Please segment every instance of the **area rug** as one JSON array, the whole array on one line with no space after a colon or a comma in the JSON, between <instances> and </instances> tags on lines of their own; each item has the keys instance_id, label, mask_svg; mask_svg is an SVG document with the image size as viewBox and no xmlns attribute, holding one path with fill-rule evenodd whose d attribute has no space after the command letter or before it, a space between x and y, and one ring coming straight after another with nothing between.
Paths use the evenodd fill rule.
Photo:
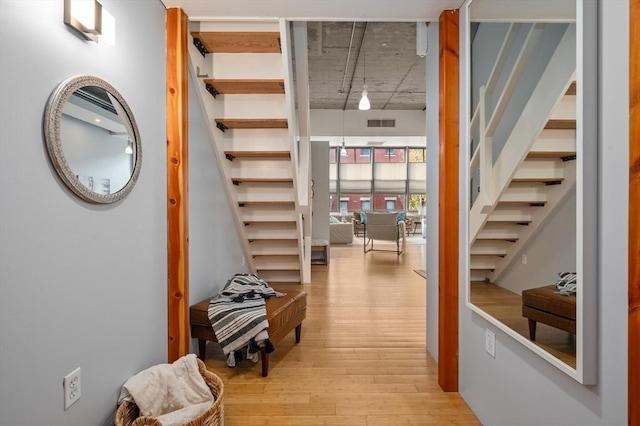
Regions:
<instances>
[{"instance_id":1,"label":"area rug","mask_svg":"<svg viewBox=\"0 0 640 426\"><path fill-rule=\"evenodd\" d=\"M422 277L426 279L426 270L414 270L414 272L415 272Z\"/></svg>"}]
</instances>

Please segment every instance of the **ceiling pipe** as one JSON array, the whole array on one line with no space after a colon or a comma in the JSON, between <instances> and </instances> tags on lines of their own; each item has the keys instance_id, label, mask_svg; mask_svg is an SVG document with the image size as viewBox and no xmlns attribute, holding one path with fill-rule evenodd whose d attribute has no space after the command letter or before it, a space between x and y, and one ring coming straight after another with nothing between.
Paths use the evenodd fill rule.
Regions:
<instances>
[{"instance_id":1,"label":"ceiling pipe","mask_svg":"<svg viewBox=\"0 0 640 426\"><path fill-rule=\"evenodd\" d=\"M352 28L350 40L346 62L344 69L343 78L341 88L339 91L340 94L344 94L344 86L350 59L351 51L353 43L354 34L355 32L356 22L354 22Z\"/></svg>"}]
</instances>

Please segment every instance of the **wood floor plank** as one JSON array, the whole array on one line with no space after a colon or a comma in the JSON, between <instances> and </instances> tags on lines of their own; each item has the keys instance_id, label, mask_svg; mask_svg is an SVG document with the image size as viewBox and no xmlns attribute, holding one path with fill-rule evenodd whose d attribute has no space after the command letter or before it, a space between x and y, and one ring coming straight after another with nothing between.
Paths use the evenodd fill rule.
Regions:
<instances>
[{"instance_id":1,"label":"wood floor plank","mask_svg":"<svg viewBox=\"0 0 640 426\"><path fill-rule=\"evenodd\" d=\"M335 426L454 425L476 425L480 424L457 392L443 393L437 382L438 366L426 351L426 288L424 279L412 271L425 268L426 253L424 241L417 235L400 258L394 253L362 253L362 238L356 238L352 246L332 246L330 266L312 265L312 283L299 286L308 292L307 317L303 323L301 341L297 345L292 334L279 342L270 357L269 377L261 377L260 366L244 360L232 369L226 367L225 358L217 344L208 344L206 365L220 376L225 384L225 401L226 425Z\"/></svg>"}]
</instances>

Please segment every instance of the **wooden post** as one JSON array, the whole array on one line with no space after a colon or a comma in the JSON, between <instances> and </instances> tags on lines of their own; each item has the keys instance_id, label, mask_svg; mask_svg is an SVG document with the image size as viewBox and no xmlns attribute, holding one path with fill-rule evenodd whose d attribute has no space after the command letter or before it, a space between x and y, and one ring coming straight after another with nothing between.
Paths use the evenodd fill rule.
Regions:
<instances>
[{"instance_id":1,"label":"wooden post","mask_svg":"<svg viewBox=\"0 0 640 426\"><path fill-rule=\"evenodd\" d=\"M438 383L444 391L458 392L458 250L459 202L458 198L459 106L459 10L446 10L441 13L439 20L439 97L440 101L439 120L440 135L439 140L439 261L439 304Z\"/></svg>"},{"instance_id":2,"label":"wooden post","mask_svg":"<svg viewBox=\"0 0 640 426\"><path fill-rule=\"evenodd\" d=\"M166 71L167 147L167 181L168 285L168 361L172 362L189 352L189 332L188 303L189 299L188 200L188 85L187 49L188 21L186 14L179 8L169 8L166 13L166 34L167 54Z\"/></svg>"},{"instance_id":3,"label":"wooden post","mask_svg":"<svg viewBox=\"0 0 640 426\"><path fill-rule=\"evenodd\" d=\"M640 276L640 40L640 0L630 0L629 26L630 47L629 56L629 94L630 98L629 133L629 152L630 156L629 183L629 214L628 269L629 281L628 356L628 425L640 425Z\"/></svg>"}]
</instances>

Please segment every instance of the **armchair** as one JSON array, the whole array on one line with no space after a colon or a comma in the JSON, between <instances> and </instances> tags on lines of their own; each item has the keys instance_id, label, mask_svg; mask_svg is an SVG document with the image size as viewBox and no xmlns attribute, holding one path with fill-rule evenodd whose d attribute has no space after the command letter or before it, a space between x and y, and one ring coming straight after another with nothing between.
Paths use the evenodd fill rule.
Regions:
<instances>
[{"instance_id":1,"label":"armchair","mask_svg":"<svg viewBox=\"0 0 640 426\"><path fill-rule=\"evenodd\" d=\"M353 219L352 217L353 229L354 235L357 236L363 235L364 237L365 226L361 219L361 213L356 211L357 212L353 212Z\"/></svg>"},{"instance_id":2,"label":"armchair","mask_svg":"<svg viewBox=\"0 0 640 426\"><path fill-rule=\"evenodd\" d=\"M398 256L404 252L406 245L406 238L405 221L398 222L398 217L396 213L368 213L364 226L365 232L364 241L364 252L374 251L385 251L396 252ZM374 240L393 242L396 244L396 250L380 249L374 249Z\"/></svg>"}]
</instances>

